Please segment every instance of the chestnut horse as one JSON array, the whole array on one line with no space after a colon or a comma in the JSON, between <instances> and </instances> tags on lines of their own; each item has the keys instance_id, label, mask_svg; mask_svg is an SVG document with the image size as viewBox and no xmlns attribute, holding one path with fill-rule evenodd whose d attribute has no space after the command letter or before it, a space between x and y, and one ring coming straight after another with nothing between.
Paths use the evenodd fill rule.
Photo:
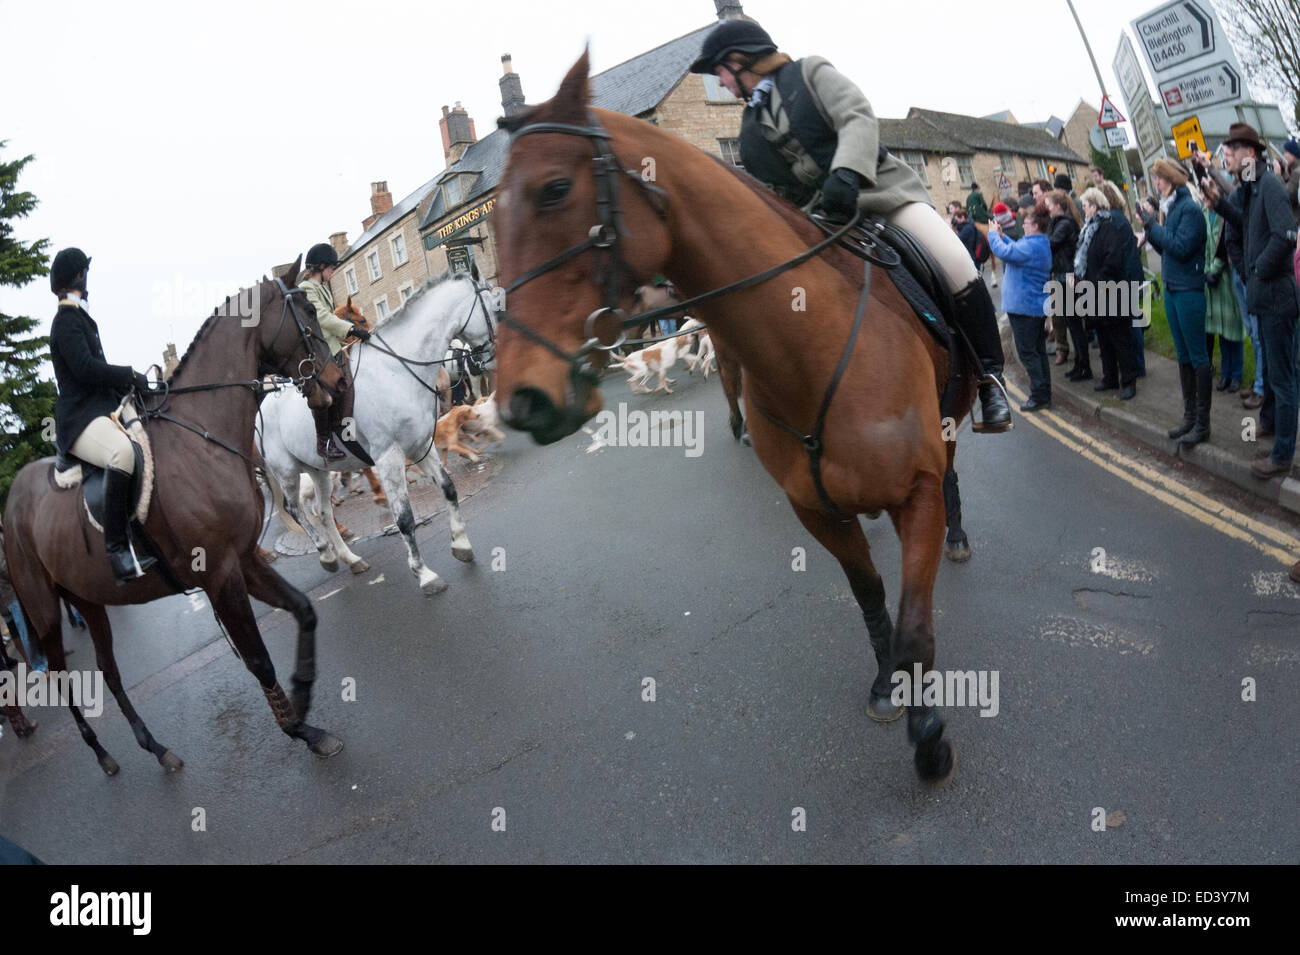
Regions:
<instances>
[{"instance_id":1,"label":"chestnut horse","mask_svg":"<svg viewBox=\"0 0 1300 955\"><path fill-rule=\"evenodd\" d=\"M934 665L932 594L943 548L945 524L944 480L956 449L941 425L940 396L948 378L949 355L927 334L893 282L833 243L803 257L824 238L816 223L742 173L649 123L588 106L588 59L584 52L551 100L501 122L513 135L495 214L501 281L507 296L499 344L498 391L507 422L545 445L563 438L600 410L599 372L620 328L645 318L624 319L635 285L660 272L682 290L693 313L708 325L719 353L739 363L753 449L763 466L782 488L802 525L839 561L862 612L879 669L869 694L868 714L882 722L902 715L891 701L891 674ZM889 512L902 546L902 587L896 627L889 618L883 585L856 515ZM917 772L927 782L942 782L951 774L955 755L935 706L912 706L907 713ZM970 412L975 376L967 374L954 413L958 422ZM652 186L640 177L644 157L653 157L658 175Z\"/></svg>"},{"instance_id":2,"label":"chestnut horse","mask_svg":"<svg viewBox=\"0 0 1300 955\"><path fill-rule=\"evenodd\" d=\"M261 685L280 728L322 757L337 754L343 744L330 734L305 722L315 675L315 613L308 598L273 571L255 549L262 525L263 501L254 476L253 437L263 374L299 375L310 404L328 404L342 377L330 357L313 309L295 284L299 269L297 260L282 279L261 281L247 301L258 308L250 317L218 311L206 320L167 384L168 395L143 395L144 412L162 412L146 420L155 469L155 490L145 525L176 583L204 590L242 660ZM154 738L126 696L113 651L113 636L104 606L146 603L177 592L158 566L143 577L118 587L109 569L102 535L89 527L80 490L60 490L53 485L51 457L25 465L15 479L6 504L4 546L13 588L53 671L65 670L59 597L66 597L85 617L104 679L140 743L169 772L182 768L182 760ZM254 616L249 596L292 613L299 627L292 703L281 688ZM119 765L104 749L77 706L71 705L73 717L106 774L116 775Z\"/></svg>"}]
</instances>

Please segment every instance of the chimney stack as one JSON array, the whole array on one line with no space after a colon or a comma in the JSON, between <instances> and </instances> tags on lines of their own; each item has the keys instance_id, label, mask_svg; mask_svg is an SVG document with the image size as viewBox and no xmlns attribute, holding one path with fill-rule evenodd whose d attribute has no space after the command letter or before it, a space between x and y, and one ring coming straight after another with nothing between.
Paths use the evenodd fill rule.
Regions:
<instances>
[{"instance_id":1,"label":"chimney stack","mask_svg":"<svg viewBox=\"0 0 1300 955\"><path fill-rule=\"evenodd\" d=\"M371 182L372 194L370 199L372 214L363 221L363 231L367 229L384 214L393 208L392 196L388 189L386 181Z\"/></svg>"},{"instance_id":2,"label":"chimney stack","mask_svg":"<svg viewBox=\"0 0 1300 955\"><path fill-rule=\"evenodd\" d=\"M346 231L333 233L329 237L329 243L340 259L344 256L349 246Z\"/></svg>"},{"instance_id":3,"label":"chimney stack","mask_svg":"<svg viewBox=\"0 0 1300 955\"><path fill-rule=\"evenodd\" d=\"M741 3L737 0L714 0L719 20L734 19L749 19L744 13Z\"/></svg>"},{"instance_id":4,"label":"chimney stack","mask_svg":"<svg viewBox=\"0 0 1300 955\"><path fill-rule=\"evenodd\" d=\"M473 121L468 115L459 100L450 110L445 104L442 108L443 115L439 122L444 148L444 157L448 167L458 162L470 145L476 142L476 134Z\"/></svg>"},{"instance_id":5,"label":"chimney stack","mask_svg":"<svg viewBox=\"0 0 1300 955\"><path fill-rule=\"evenodd\" d=\"M510 117L519 113L526 107L520 77L512 70L512 57L509 53L502 55L503 75L499 82L501 93L501 102L505 116Z\"/></svg>"}]
</instances>

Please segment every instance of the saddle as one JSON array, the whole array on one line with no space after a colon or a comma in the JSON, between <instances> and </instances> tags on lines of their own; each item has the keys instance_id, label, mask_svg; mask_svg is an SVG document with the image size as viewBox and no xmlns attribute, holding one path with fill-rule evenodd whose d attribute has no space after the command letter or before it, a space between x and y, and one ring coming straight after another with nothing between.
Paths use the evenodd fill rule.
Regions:
<instances>
[{"instance_id":1,"label":"saddle","mask_svg":"<svg viewBox=\"0 0 1300 955\"><path fill-rule=\"evenodd\" d=\"M941 415L949 416L961 391L960 385L964 369L963 355L978 377L983 377L983 368L971 344L955 322L956 304L940 266L926 248L908 230L873 216L845 235L838 243L856 256L885 269L926 330L950 354L949 377L940 400ZM817 215L812 219L828 235L838 228ZM960 353L955 346L964 345Z\"/></svg>"},{"instance_id":2,"label":"saddle","mask_svg":"<svg viewBox=\"0 0 1300 955\"><path fill-rule=\"evenodd\" d=\"M143 421L137 414L132 400L128 397L110 417L131 441L135 459L131 485L132 519L129 523L130 533L138 535L148 514L154 483L154 468L152 450ZM81 487L84 508L91 524L98 531L103 534L105 469L88 463L69 455L57 452L51 468L52 483L59 491L69 491Z\"/></svg>"}]
</instances>

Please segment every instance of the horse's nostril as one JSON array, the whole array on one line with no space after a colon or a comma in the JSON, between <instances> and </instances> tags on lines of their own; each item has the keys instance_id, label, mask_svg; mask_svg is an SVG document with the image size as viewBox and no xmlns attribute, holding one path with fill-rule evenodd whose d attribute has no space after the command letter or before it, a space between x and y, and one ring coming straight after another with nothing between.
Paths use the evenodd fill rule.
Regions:
<instances>
[{"instance_id":1,"label":"horse's nostril","mask_svg":"<svg viewBox=\"0 0 1300 955\"><path fill-rule=\"evenodd\" d=\"M511 427L532 433L551 429L557 424L559 414L549 396L541 389L526 387L518 389L512 394L505 416L506 423Z\"/></svg>"}]
</instances>

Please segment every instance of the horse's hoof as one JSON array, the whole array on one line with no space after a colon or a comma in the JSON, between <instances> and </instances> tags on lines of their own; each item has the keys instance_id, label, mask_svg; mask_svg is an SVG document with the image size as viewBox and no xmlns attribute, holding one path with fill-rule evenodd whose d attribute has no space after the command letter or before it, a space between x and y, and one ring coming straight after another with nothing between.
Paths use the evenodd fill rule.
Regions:
<instances>
[{"instance_id":1,"label":"horse's hoof","mask_svg":"<svg viewBox=\"0 0 1300 955\"><path fill-rule=\"evenodd\" d=\"M167 773L173 773L179 771L184 765L183 760L177 756L170 750L166 750L159 759L159 763Z\"/></svg>"},{"instance_id":2,"label":"horse's hoof","mask_svg":"<svg viewBox=\"0 0 1300 955\"><path fill-rule=\"evenodd\" d=\"M116 760L109 755L105 754L99 761L101 768L107 776L112 777L118 774L120 767Z\"/></svg>"},{"instance_id":3,"label":"horse's hoof","mask_svg":"<svg viewBox=\"0 0 1300 955\"><path fill-rule=\"evenodd\" d=\"M453 546L452 551L454 557L461 562L470 563L474 562L474 555L472 547L457 548Z\"/></svg>"},{"instance_id":4,"label":"horse's hoof","mask_svg":"<svg viewBox=\"0 0 1300 955\"><path fill-rule=\"evenodd\" d=\"M752 444L749 432L745 431L741 436L740 440L742 444L747 447L751 447Z\"/></svg>"},{"instance_id":5,"label":"horse's hoof","mask_svg":"<svg viewBox=\"0 0 1300 955\"><path fill-rule=\"evenodd\" d=\"M893 703L889 697L885 696L877 697L873 696L869 701L867 709L867 715L876 722L885 723L896 721L904 714L904 708Z\"/></svg>"},{"instance_id":6,"label":"horse's hoof","mask_svg":"<svg viewBox=\"0 0 1300 955\"><path fill-rule=\"evenodd\" d=\"M425 596L433 596L441 593L447 589L448 585L446 581L435 575L427 581L420 582L420 589Z\"/></svg>"},{"instance_id":7,"label":"horse's hoof","mask_svg":"<svg viewBox=\"0 0 1300 955\"><path fill-rule=\"evenodd\" d=\"M951 778L956 765L955 749L949 741L942 739L924 742L917 746L914 760L917 773L923 782L932 787L943 787Z\"/></svg>"},{"instance_id":8,"label":"horse's hoof","mask_svg":"<svg viewBox=\"0 0 1300 955\"><path fill-rule=\"evenodd\" d=\"M365 573L370 569L370 565L363 559L358 559L357 562L350 565L351 572L355 575L360 575Z\"/></svg>"},{"instance_id":9,"label":"horse's hoof","mask_svg":"<svg viewBox=\"0 0 1300 955\"><path fill-rule=\"evenodd\" d=\"M329 733L314 727L307 727L311 732L310 737L307 741L310 751L315 755L323 759L335 756L344 748L341 740Z\"/></svg>"},{"instance_id":10,"label":"horse's hoof","mask_svg":"<svg viewBox=\"0 0 1300 955\"><path fill-rule=\"evenodd\" d=\"M39 724L33 721L27 720L23 726L13 725L11 724L17 738L24 739L31 736L35 731Z\"/></svg>"},{"instance_id":11,"label":"horse's hoof","mask_svg":"<svg viewBox=\"0 0 1300 955\"><path fill-rule=\"evenodd\" d=\"M337 559L330 561L321 560L321 565L328 573L336 573L339 569L339 562Z\"/></svg>"},{"instance_id":12,"label":"horse's hoof","mask_svg":"<svg viewBox=\"0 0 1300 955\"><path fill-rule=\"evenodd\" d=\"M972 555L971 549L967 541L959 541L945 543L945 555L950 562L959 563L963 563L969 561Z\"/></svg>"}]
</instances>

